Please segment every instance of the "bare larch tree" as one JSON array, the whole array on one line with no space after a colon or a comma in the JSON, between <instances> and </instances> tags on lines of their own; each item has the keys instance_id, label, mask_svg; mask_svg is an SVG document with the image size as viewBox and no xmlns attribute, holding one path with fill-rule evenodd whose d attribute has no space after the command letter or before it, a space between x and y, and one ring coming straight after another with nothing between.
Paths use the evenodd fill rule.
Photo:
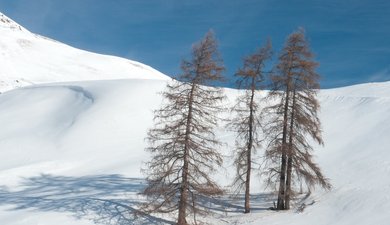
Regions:
<instances>
[{"instance_id":1,"label":"bare larch tree","mask_svg":"<svg viewBox=\"0 0 390 225\"><path fill-rule=\"evenodd\" d=\"M227 126L237 134L235 144L236 148L234 152L234 162L236 169L236 174L233 183L236 193L245 190L245 201L244 205L246 214L250 212L250 185L252 166L252 155L260 145L261 126L260 115L260 101L261 99L259 91L264 88L264 72L265 62L271 58L271 43L269 40L266 45L244 59L244 64L242 68L238 70L235 75L237 78L237 85L239 89L245 89L244 93L236 98L236 102L232 110L234 116L228 124Z\"/></svg>"},{"instance_id":2,"label":"bare larch tree","mask_svg":"<svg viewBox=\"0 0 390 225\"><path fill-rule=\"evenodd\" d=\"M149 130L147 138L149 145L147 149L153 157L148 163L144 171L147 175L148 186L143 193L148 196L147 211L164 213L178 211L177 225L188 225L187 218L191 213L196 224L196 212L206 212L206 208L197 203L202 197L219 195L224 192L210 176L215 170L216 166L222 166L222 156L217 150L220 143L216 138L214 130L219 120L218 115L223 109L221 104L225 97L221 88L208 86L213 82L222 80L223 64L217 49L217 44L212 31L206 34L203 40L193 46L191 61L183 60L181 67L183 72L180 76L178 81L173 81L167 85L167 89L162 93L164 100L162 108L156 111L154 119L155 123L154 128Z\"/></svg>"},{"instance_id":3,"label":"bare larch tree","mask_svg":"<svg viewBox=\"0 0 390 225\"><path fill-rule=\"evenodd\" d=\"M324 143L321 136L321 124L318 117L318 113L320 106L316 97L319 86L319 75L315 70L318 65L314 60L305 37L303 29L300 29L289 36L280 56L279 61L276 67L276 72L271 76L273 88L269 95L274 102L264 112L270 116L268 123L265 127L265 133L271 140L266 151L266 158L279 167L275 166L269 169L269 179L278 179L279 183L278 199L276 208L279 210L289 209L292 192L292 181L305 182L309 190L317 184L328 190L331 186L327 178L325 178L317 164L313 162L313 158L312 154L313 148L306 137L311 138L320 145Z\"/></svg>"}]
</instances>

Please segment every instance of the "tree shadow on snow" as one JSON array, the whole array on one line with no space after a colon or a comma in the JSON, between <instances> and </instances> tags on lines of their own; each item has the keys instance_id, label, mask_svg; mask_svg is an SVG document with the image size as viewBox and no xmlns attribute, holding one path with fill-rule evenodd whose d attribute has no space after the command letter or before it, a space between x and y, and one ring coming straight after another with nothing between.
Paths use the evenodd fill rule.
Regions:
<instances>
[{"instance_id":1,"label":"tree shadow on snow","mask_svg":"<svg viewBox=\"0 0 390 225\"><path fill-rule=\"evenodd\" d=\"M137 194L145 188L145 183L144 179L128 178L115 174L110 175L102 175L75 177L44 175L29 178L25 178L19 186L17 191L13 191L6 187L0 187L0 204L8 204L13 206L12 210L30 209L42 211L67 212L72 214L78 218L84 218L92 220L96 224L108 225L149 224L173 224L172 221L167 220L150 215L139 213L136 208L138 204L142 202L142 198Z\"/></svg>"},{"instance_id":2,"label":"tree shadow on snow","mask_svg":"<svg viewBox=\"0 0 390 225\"><path fill-rule=\"evenodd\" d=\"M144 179L134 178L127 178L119 174L84 176L79 177L57 176L43 174L39 176L27 178L23 178L22 182L17 186L17 190L12 190L5 186L0 186L0 205L9 205L13 207L9 210L34 210L48 212L60 212L69 213L79 219L88 219L99 225L158 224L175 224L172 221L151 215L142 213L137 210L137 207L144 202L144 198L138 194L145 188L146 182ZM241 214L244 210L244 195L238 195L233 197L227 195L217 198L210 198L204 197L196 201L202 208L207 209L216 214L216 217L224 218L229 213L236 213ZM251 196L251 208L252 212L266 210L272 205L274 198L273 194L258 194Z\"/></svg>"},{"instance_id":3,"label":"tree shadow on snow","mask_svg":"<svg viewBox=\"0 0 390 225\"><path fill-rule=\"evenodd\" d=\"M244 197L243 193L238 195L230 195L232 196L226 195L221 197L215 198L202 197L202 199L199 199L199 204L203 207L210 210L210 211L224 214L231 213L243 213L245 209L244 206ZM274 194L268 193L262 193L260 194L252 194L250 198L251 210L252 212L259 211L269 210L273 203L275 199Z\"/></svg>"}]
</instances>

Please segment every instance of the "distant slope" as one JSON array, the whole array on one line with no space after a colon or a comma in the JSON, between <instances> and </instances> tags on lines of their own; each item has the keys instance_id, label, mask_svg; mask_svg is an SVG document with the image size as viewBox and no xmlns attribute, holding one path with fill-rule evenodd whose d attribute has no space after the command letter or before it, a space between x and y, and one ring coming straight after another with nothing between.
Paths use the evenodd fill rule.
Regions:
<instances>
[{"instance_id":1,"label":"distant slope","mask_svg":"<svg viewBox=\"0 0 390 225\"><path fill-rule=\"evenodd\" d=\"M1 13L0 14L0 91L8 90L15 87L28 85L34 83L42 83L66 81L93 80L122 79L168 79L167 76L152 68L141 63L113 56L103 55L77 49L67 45L32 33Z\"/></svg>"}]
</instances>

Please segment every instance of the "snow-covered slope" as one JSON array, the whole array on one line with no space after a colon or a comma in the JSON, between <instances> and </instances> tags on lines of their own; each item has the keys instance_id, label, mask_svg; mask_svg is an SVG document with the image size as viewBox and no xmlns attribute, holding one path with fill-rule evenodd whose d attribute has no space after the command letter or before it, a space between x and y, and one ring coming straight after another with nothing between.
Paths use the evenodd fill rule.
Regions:
<instances>
[{"instance_id":1,"label":"snow-covered slope","mask_svg":"<svg viewBox=\"0 0 390 225\"><path fill-rule=\"evenodd\" d=\"M117 57L97 54L77 49L59 42L34 34L30 32L0 12L0 92L11 89L16 87L28 85L34 83L46 83L64 81L95 80L120 79L168 79L167 76L152 68L141 63Z\"/></svg>"},{"instance_id":2,"label":"snow-covered slope","mask_svg":"<svg viewBox=\"0 0 390 225\"><path fill-rule=\"evenodd\" d=\"M149 155L144 152L146 129L152 125L152 110L159 107L162 98L157 94L165 87L165 81L153 80L119 80L79 82L33 86L10 91L0 95L0 167L0 224L46 225L53 224L132 224L132 217L127 214L142 198L136 195L144 186L140 169ZM272 196L260 189L259 183L254 184L253 212L249 215L241 215L240 200L227 199L213 204L217 215L207 219L212 224L230 224L311 225L388 224L390 207L390 179L387 175L390 171L390 140L387 136L390 132L390 83L376 83L321 91L320 98L322 106L321 117L323 123L325 146L316 148L317 160L335 188L329 192L317 190L307 199L303 201L307 206L303 212L292 211L279 213L266 210L272 203ZM232 170L229 163L215 176L225 185ZM228 156L234 135L221 129L221 136L231 145L221 150ZM150 217L144 224L163 222L165 218ZM227 90L231 102L238 91Z\"/></svg>"},{"instance_id":3,"label":"snow-covered slope","mask_svg":"<svg viewBox=\"0 0 390 225\"><path fill-rule=\"evenodd\" d=\"M160 106L161 96L156 93L163 91L167 77L146 65L115 57L86 52L31 33L0 13L0 91L33 83L39 84L13 90L0 94L0 225L51 225L55 224L68 225L120 225L137 223L148 224L169 223L172 218L148 216L134 220L130 213L143 198L136 194L144 188L144 182L140 171L143 162L148 161L148 154L144 152L146 131L152 124L152 111ZM330 224L345 225L389 225L390 199L390 152L388 148L390 144L390 82L366 84L321 91L319 97L322 105L321 118L323 124L325 147L316 147L316 159L335 187L329 192L315 190L308 198L296 200L293 210L286 212L267 211L275 197L262 189L258 177L254 177L252 205L252 214L242 215L242 199L224 198L207 203L217 215L202 219L212 224L326 225ZM221 126L218 132L220 137L229 144L221 150L226 157L231 153L234 136ZM227 163L215 176L221 184L226 185L233 172L228 156ZM233 101L239 91L228 89L229 103ZM297 208L306 205L304 212L298 212ZM76 80L80 82L57 83Z\"/></svg>"}]
</instances>

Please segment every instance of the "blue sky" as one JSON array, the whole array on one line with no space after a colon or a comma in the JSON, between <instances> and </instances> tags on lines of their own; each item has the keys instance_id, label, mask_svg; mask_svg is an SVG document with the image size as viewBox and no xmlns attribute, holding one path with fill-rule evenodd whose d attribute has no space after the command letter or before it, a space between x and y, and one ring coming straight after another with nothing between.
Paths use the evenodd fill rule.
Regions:
<instances>
[{"instance_id":1,"label":"blue sky","mask_svg":"<svg viewBox=\"0 0 390 225\"><path fill-rule=\"evenodd\" d=\"M79 48L100 53L115 55L146 63L168 75L177 75L180 71L180 60L189 56L192 43L198 41L212 27L219 41L221 53L227 68L226 74L229 79L242 63L242 58L253 51L269 37L272 41L274 49L274 61L288 34L300 27L304 27L312 49L320 63L318 71L322 76L321 84L323 88L336 87L359 83L390 80L390 0L224 0L69 0L0 0L0 11L31 31L60 41ZM231 78L228 85L234 83Z\"/></svg>"}]
</instances>

